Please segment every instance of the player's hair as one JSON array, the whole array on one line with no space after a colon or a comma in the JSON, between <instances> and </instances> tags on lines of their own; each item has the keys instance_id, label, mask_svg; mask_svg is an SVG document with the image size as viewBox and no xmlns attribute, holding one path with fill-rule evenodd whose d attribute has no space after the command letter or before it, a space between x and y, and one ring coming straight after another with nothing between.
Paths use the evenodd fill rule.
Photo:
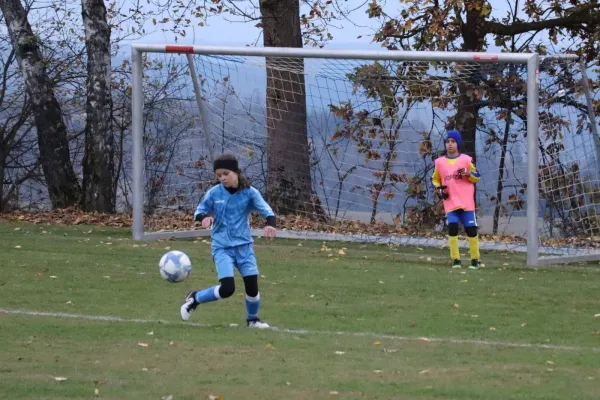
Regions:
<instances>
[{"instance_id":1,"label":"player's hair","mask_svg":"<svg viewBox=\"0 0 600 400\"><path fill-rule=\"evenodd\" d=\"M239 167L237 158L234 153L228 152L218 155L214 161L214 170L223 167L232 171L238 175L239 189L245 189L250 187L248 180L243 176L242 171Z\"/></svg>"}]
</instances>

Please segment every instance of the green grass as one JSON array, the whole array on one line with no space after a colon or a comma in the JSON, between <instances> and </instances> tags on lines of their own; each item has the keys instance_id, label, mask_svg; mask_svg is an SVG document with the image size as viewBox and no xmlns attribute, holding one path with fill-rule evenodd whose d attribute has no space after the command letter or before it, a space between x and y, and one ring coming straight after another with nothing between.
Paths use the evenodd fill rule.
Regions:
<instances>
[{"instance_id":1,"label":"green grass","mask_svg":"<svg viewBox=\"0 0 600 400\"><path fill-rule=\"evenodd\" d=\"M354 399L596 399L600 397L600 325L598 300L600 270L591 265L532 270L522 268L525 260L521 254L483 252L485 267L478 271L450 270L445 249L330 243L324 252L321 243L280 240L255 243L261 271L261 316L274 326L295 331L256 331L245 329L243 290L228 300L200 306L192 320L208 326L187 326L179 320L179 306L187 290L212 285L216 280L208 243L197 240L133 242L129 230L79 226L74 227L0 223L0 309L96 316L122 317L121 322L50 316L0 313L0 399L92 399L96 388L104 399L158 399L172 394L173 399L205 399L220 395L224 399L310 399L331 398ZM185 283L173 284L160 279L156 263L167 248L185 251L195 263L192 275ZM57 376L69 378L63 382L54 381Z\"/></svg>"}]
</instances>

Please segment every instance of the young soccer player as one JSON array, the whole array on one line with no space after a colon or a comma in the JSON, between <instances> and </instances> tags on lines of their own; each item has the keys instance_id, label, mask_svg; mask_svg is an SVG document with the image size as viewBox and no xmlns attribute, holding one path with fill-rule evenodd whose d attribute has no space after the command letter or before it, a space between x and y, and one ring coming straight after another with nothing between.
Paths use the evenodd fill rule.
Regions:
<instances>
[{"instance_id":1,"label":"young soccer player","mask_svg":"<svg viewBox=\"0 0 600 400\"><path fill-rule=\"evenodd\" d=\"M276 234L276 222L274 212L255 188L250 186L241 174L236 156L226 152L215 159L213 168L220 183L209 190L204 196L194 214L194 220L201 222L203 228L209 228L212 224L212 255L216 266L219 284L203 290L189 292L180 310L182 320L187 321L198 305L230 297L235 292L234 267L238 269L244 281L246 296L246 318L248 327L261 328L269 328L268 324L259 319L260 297L258 286L258 269L253 247L253 240L250 233L249 214L256 209L266 218L265 237L274 238Z\"/></svg>"},{"instance_id":2,"label":"young soccer player","mask_svg":"<svg viewBox=\"0 0 600 400\"><path fill-rule=\"evenodd\" d=\"M459 223L462 223L468 238L471 257L471 263L468 269L478 269L480 265L480 257L475 210L474 191L474 186L480 179L480 174L472 162L472 158L459 152L462 143L460 131L455 130L447 131L445 140L446 156L435 159L435 167L431 181L436 188L437 195L442 199L447 218L450 254L453 264L453 268L461 268L461 263L458 242Z\"/></svg>"}]
</instances>

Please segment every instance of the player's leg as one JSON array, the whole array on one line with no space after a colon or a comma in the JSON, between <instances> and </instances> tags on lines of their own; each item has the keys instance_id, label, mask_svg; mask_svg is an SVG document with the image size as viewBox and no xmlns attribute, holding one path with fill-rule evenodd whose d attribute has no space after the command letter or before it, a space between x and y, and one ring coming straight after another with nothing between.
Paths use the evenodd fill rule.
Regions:
<instances>
[{"instance_id":1,"label":"player's leg","mask_svg":"<svg viewBox=\"0 0 600 400\"><path fill-rule=\"evenodd\" d=\"M453 264L453 268L461 268L461 263L460 258L458 237L460 216L458 212L463 210L458 210L456 211L452 211L447 214L448 236L448 240L450 252L450 256L452 260Z\"/></svg>"},{"instance_id":2,"label":"player's leg","mask_svg":"<svg viewBox=\"0 0 600 400\"><path fill-rule=\"evenodd\" d=\"M234 258L229 249L218 249L213 254L213 259L217 269L219 284L202 290L195 291L191 291L187 294L184 302L180 309L181 317L184 321L188 321L193 311L201 304L215 301L220 299L224 299L232 296L235 291L234 270Z\"/></svg>"},{"instance_id":3,"label":"player's leg","mask_svg":"<svg viewBox=\"0 0 600 400\"><path fill-rule=\"evenodd\" d=\"M245 305L246 303L246 318L248 327L267 328L270 326L265 322L259 318L259 311L261 302L260 297L260 293L258 289L258 275L249 275L243 277L246 294Z\"/></svg>"},{"instance_id":4,"label":"player's leg","mask_svg":"<svg viewBox=\"0 0 600 400\"><path fill-rule=\"evenodd\" d=\"M246 297L245 299L246 309L246 318L248 327L259 328L269 328L268 324L259 318L259 312L261 301L258 286L258 269L256 259L252 243L250 244L236 247L236 265L244 281Z\"/></svg>"},{"instance_id":5,"label":"player's leg","mask_svg":"<svg viewBox=\"0 0 600 400\"><path fill-rule=\"evenodd\" d=\"M465 211L462 216L462 222L466 232L468 239L471 258L471 263L468 269L478 269L480 265L480 255L478 235L478 230L475 211Z\"/></svg>"}]
</instances>

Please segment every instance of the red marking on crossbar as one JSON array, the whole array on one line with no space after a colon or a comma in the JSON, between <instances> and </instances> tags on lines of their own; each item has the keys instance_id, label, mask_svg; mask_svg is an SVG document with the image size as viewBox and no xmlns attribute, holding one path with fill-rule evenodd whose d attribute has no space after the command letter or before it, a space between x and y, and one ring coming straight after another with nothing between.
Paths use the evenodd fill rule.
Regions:
<instances>
[{"instance_id":1,"label":"red marking on crossbar","mask_svg":"<svg viewBox=\"0 0 600 400\"><path fill-rule=\"evenodd\" d=\"M165 46L165 51L168 53L190 53L190 54L194 52L194 50L193 46L170 45L169 45Z\"/></svg>"},{"instance_id":2,"label":"red marking on crossbar","mask_svg":"<svg viewBox=\"0 0 600 400\"><path fill-rule=\"evenodd\" d=\"M499 57L496 55L477 54L473 56L474 61L475 60L483 60L498 61Z\"/></svg>"}]
</instances>

